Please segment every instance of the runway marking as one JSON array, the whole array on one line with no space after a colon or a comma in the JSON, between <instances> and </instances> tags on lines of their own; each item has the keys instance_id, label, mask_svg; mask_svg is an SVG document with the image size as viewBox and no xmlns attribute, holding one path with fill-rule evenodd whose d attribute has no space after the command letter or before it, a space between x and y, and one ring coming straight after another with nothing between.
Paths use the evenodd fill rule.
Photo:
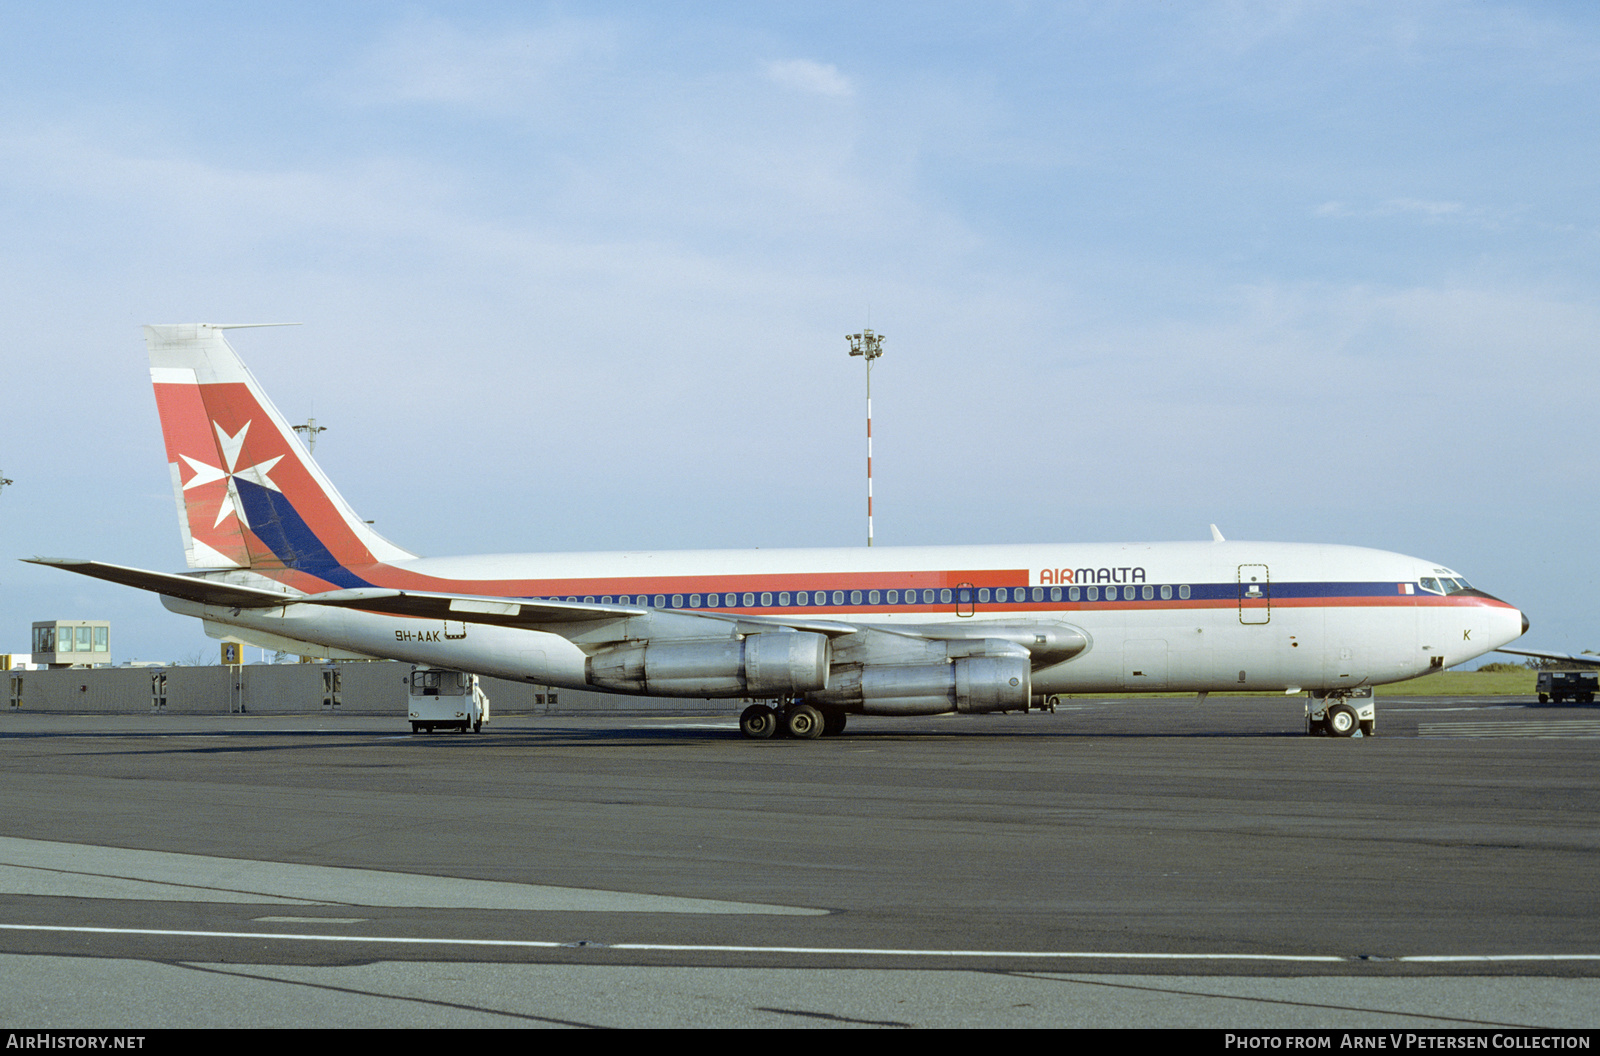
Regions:
<instances>
[{"instance_id":1,"label":"runway marking","mask_svg":"<svg viewBox=\"0 0 1600 1056\"><path fill-rule=\"evenodd\" d=\"M728 945L724 944L607 943L563 940L439 938L408 936L359 936L333 934L219 931L27 924L0 924L3 931L222 939L496 948L615 950L635 952L722 953L884 957L983 958L1046 960L1206 961L1348 964L1415 963L1571 962L1600 961L1600 953L1540 954L1432 955L1397 956L1376 960L1359 956L1293 954L1093 951L1037 951Z\"/></svg>"},{"instance_id":2,"label":"runway marking","mask_svg":"<svg viewBox=\"0 0 1600 1056\"><path fill-rule=\"evenodd\" d=\"M541 940L445 938L325 934L151 929L31 924L0 924L0 930L83 934L138 935L162 937L334 942L496 948L623 950L633 952L678 952L901 957L1049 959L1193 960L1222 961L1340 963L1356 959L1329 955L1198 953L1144 953L1122 952L956 950L834 947L762 946L707 944L606 943Z\"/></svg>"},{"instance_id":3,"label":"runway marking","mask_svg":"<svg viewBox=\"0 0 1600 1056\"><path fill-rule=\"evenodd\" d=\"M1575 719L1571 720L1549 720L1419 723L1418 737L1498 737L1584 739L1600 738L1600 719Z\"/></svg>"},{"instance_id":4,"label":"runway marking","mask_svg":"<svg viewBox=\"0 0 1600 1056\"><path fill-rule=\"evenodd\" d=\"M576 912L636 912L686 914L825 915L828 910L638 893L479 880L466 878L276 862L0 837L0 894L12 894L154 901L343 906L430 907Z\"/></svg>"},{"instance_id":5,"label":"runway marking","mask_svg":"<svg viewBox=\"0 0 1600 1056\"><path fill-rule=\"evenodd\" d=\"M373 918L359 917L318 917L296 916L264 916L251 919L259 923L281 923L304 924L314 923L335 924L355 924L368 922Z\"/></svg>"}]
</instances>

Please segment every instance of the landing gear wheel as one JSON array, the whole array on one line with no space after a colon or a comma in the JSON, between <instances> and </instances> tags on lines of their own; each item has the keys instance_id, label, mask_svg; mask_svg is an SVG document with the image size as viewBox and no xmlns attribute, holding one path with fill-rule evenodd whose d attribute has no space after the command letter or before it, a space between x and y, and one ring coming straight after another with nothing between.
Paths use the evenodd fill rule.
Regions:
<instances>
[{"instance_id":1,"label":"landing gear wheel","mask_svg":"<svg viewBox=\"0 0 1600 1056\"><path fill-rule=\"evenodd\" d=\"M411 731L413 735L418 734L421 730L421 724L417 722L411 722Z\"/></svg>"},{"instance_id":2,"label":"landing gear wheel","mask_svg":"<svg viewBox=\"0 0 1600 1056\"><path fill-rule=\"evenodd\" d=\"M807 704L797 704L788 709L785 715L785 725L789 736L798 739L817 739L824 733L825 720L821 712L816 708Z\"/></svg>"},{"instance_id":3,"label":"landing gear wheel","mask_svg":"<svg viewBox=\"0 0 1600 1056\"><path fill-rule=\"evenodd\" d=\"M824 723L823 730L823 736L836 736L844 731L847 721L847 713L841 710L830 708L822 711Z\"/></svg>"},{"instance_id":4,"label":"landing gear wheel","mask_svg":"<svg viewBox=\"0 0 1600 1056\"><path fill-rule=\"evenodd\" d=\"M1331 705L1327 710L1327 728L1331 736L1338 737L1351 737L1360 728L1360 721L1355 711L1346 704Z\"/></svg>"},{"instance_id":5,"label":"landing gear wheel","mask_svg":"<svg viewBox=\"0 0 1600 1056\"><path fill-rule=\"evenodd\" d=\"M482 722L481 716L473 721L473 732L477 733L481 732Z\"/></svg>"},{"instance_id":6,"label":"landing gear wheel","mask_svg":"<svg viewBox=\"0 0 1600 1056\"><path fill-rule=\"evenodd\" d=\"M753 739L770 739L778 729L777 713L771 708L765 705L757 704L745 709L740 718L740 730L745 737Z\"/></svg>"}]
</instances>

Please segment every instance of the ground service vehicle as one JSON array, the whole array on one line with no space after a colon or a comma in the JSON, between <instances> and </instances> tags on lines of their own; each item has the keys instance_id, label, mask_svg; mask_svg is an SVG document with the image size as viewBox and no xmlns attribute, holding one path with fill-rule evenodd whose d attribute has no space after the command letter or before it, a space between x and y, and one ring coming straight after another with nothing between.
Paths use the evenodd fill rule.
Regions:
<instances>
[{"instance_id":1,"label":"ground service vehicle","mask_svg":"<svg viewBox=\"0 0 1600 1056\"><path fill-rule=\"evenodd\" d=\"M424 665L414 665L408 680L408 711L412 732L433 732L441 728L479 732L490 716L490 702L480 687L478 675L434 668Z\"/></svg>"},{"instance_id":2,"label":"ground service vehicle","mask_svg":"<svg viewBox=\"0 0 1600 1056\"><path fill-rule=\"evenodd\" d=\"M145 326L151 370L190 573L175 575L86 560L38 558L34 561L156 592L170 610L201 618L208 633L277 649L334 657L380 657L558 687L748 703L739 722L747 737L813 737L841 731L847 714L915 715L1019 710L1042 704L1050 694L1249 691L1316 692L1330 709L1364 687L1417 677L1462 663L1515 639L1528 628L1523 613L1434 561L1350 546L1228 541L1214 528L1209 542L597 553L419 557L382 537L346 504L226 341L222 325ZM1326 728L1344 736L1360 728L1340 710Z\"/></svg>"},{"instance_id":3,"label":"ground service vehicle","mask_svg":"<svg viewBox=\"0 0 1600 1056\"><path fill-rule=\"evenodd\" d=\"M1600 673L1593 671L1539 671L1536 687L1539 703L1573 701L1581 703L1592 703L1596 692L1600 687Z\"/></svg>"}]
</instances>

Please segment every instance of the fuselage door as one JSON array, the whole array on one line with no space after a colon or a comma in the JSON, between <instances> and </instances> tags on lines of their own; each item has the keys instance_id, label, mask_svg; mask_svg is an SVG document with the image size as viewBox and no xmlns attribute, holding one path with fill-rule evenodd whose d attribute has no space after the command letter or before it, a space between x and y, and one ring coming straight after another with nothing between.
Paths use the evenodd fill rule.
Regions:
<instances>
[{"instance_id":1,"label":"fuselage door","mask_svg":"<svg viewBox=\"0 0 1600 1056\"><path fill-rule=\"evenodd\" d=\"M1238 567L1238 585L1239 617L1241 624L1267 624L1270 620L1271 597L1270 580L1267 566L1263 564L1243 564Z\"/></svg>"},{"instance_id":2,"label":"fuselage door","mask_svg":"<svg viewBox=\"0 0 1600 1056\"><path fill-rule=\"evenodd\" d=\"M961 617L970 617L975 614L976 598L976 589L971 583L960 583L956 589L957 615Z\"/></svg>"}]
</instances>

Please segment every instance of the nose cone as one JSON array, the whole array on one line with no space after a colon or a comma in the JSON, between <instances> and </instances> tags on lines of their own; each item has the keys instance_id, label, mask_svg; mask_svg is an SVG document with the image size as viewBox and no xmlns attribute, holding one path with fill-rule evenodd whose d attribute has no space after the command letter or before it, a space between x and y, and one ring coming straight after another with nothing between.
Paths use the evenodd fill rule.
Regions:
<instances>
[{"instance_id":1,"label":"nose cone","mask_svg":"<svg viewBox=\"0 0 1600 1056\"><path fill-rule=\"evenodd\" d=\"M1529 620L1524 612L1521 616L1521 630L1522 634L1526 634L1530 626Z\"/></svg>"}]
</instances>

